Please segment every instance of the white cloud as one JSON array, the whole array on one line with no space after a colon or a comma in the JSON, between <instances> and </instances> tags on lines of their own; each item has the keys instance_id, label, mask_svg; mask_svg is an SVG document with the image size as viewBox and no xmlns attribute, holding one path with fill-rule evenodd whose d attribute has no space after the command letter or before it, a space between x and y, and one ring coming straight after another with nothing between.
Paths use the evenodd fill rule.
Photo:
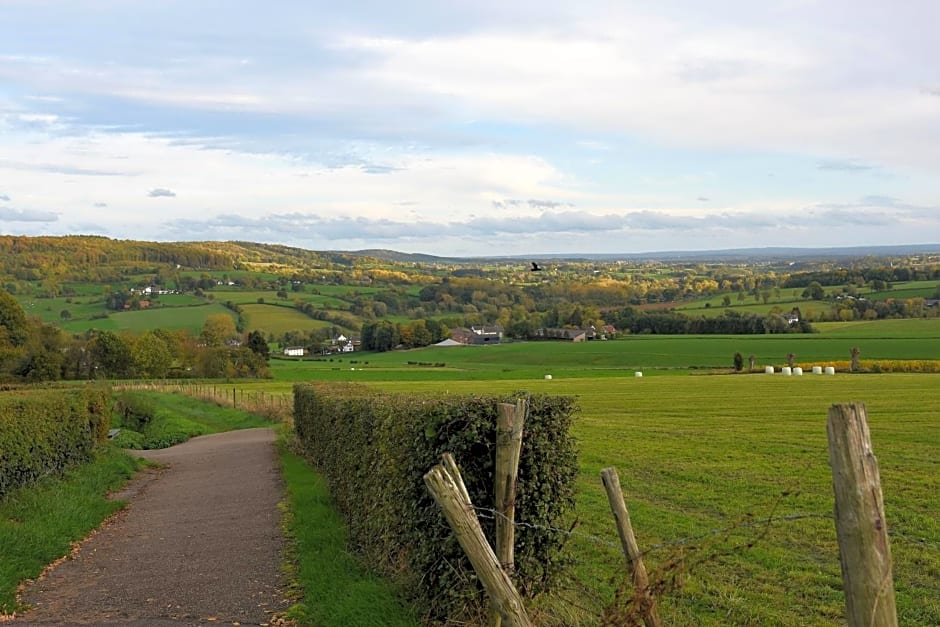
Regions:
<instances>
[{"instance_id":1,"label":"white cloud","mask_svg":"<svg viewBox=\"0 0 940 627\"><path fill-rule=\"evenodd\" d=\"M765 4L731 0L718 5L669 0L650 6L601 1L481 2L443 5L414 0L394 5L346 6L291 3L263 15L236 1L224 14L195 2L148 5L77 0L58 7L67 31L58 32L33 2L0 3L0 15L9 26L0 61L0 80L11 86L0 98L0 200L15 198L19 217L59 218L37 224L45 231L94 224L121 236L242 237L265 233L274 240L303 237L336 245L384 242L458 250L470 247L619 249L718 245L803 244L808 237L911 241L937 232L940 123L935 60L940 54L932 25L940 20L940 4L921 0L906 3L790 0ZM103 26L127 21L120 32ZM829 234L808 233L833 225Z\"/></svg>"}]
</instances>

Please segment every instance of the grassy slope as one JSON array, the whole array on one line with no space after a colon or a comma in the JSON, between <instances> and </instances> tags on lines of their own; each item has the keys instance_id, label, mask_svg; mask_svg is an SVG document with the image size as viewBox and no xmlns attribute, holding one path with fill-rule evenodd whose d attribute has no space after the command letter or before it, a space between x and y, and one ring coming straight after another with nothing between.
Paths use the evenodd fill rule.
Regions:
<instances>
[{"instance_id":1,"label":"grassy slope","mask_svg":"<svg viewBox=\"0 0 940 627\"><path fill-rule=\"evenodd\" d=\"M50 478L37 485L15 491L0 501L0 611L0 615L16 610L15 599L16 588L21 581L37 577L46 565L70 552L71 543L83 538L106 517L123 506L123 503L107 500L104 495L120 486L132 476L137 466L135 461L115 447L107 447L100 452L93 462L70 470L63 479Z\"/></svg>"},{"instance_id":2,"label":"grassy slope","mask_svg":"<svg viewBox=\"0 0 940 627\"><path fill-rule=\"evenodd\" d=\"M261 329L266 333L272 333L278 336L286 332L296 330L306 330L318 328L336 326L328 322L313 319L296 309L287 307L268 304L246 304L242 306L246 322L246 329L251 330Z\"/></svg>"},{"instance_id":3,"label":"grassy slope","mask_svg":"<svg viewBox=\"0 0 940 627\"><path fill-rule=\"evenodd\" d=\"M269 427L273 424L265 419L241 410L225 407L220 407L207 403L197 401L182 395L151 392L131 392L152 400L156 408L154 417L142 430L141 437L129 437L127 433L120 434L119 438L123 446L151 449L164 448L187 440L195 436L254 427Z\"/></svg>"}]
</instances>

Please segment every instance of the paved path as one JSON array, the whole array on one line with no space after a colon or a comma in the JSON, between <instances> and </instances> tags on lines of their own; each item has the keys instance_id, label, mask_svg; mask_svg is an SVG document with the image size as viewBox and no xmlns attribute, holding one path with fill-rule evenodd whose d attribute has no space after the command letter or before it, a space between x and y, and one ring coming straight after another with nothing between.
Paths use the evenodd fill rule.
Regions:
<instances>
[{"instance_id":1,"label":"paved path","mask_svg":"<svg viewBox=\"0 0 940 627\"><path fill-rule=\"evenodd\" d=\"M183 444L164 450L139 452L142 456L167 466L133 481L121 498L129 498L129 507L84 543L76 558L62 563L41 580L28 587L21 599L33 608L15 621L12 625L128 624L148 626L213 623L217 624L268 625L274 612L285 609L289 604L281 590L282 576L280 571L282 543L277 505L283 493L271 429L250 429L195 438Z\"/></svg>"}]
</instances>

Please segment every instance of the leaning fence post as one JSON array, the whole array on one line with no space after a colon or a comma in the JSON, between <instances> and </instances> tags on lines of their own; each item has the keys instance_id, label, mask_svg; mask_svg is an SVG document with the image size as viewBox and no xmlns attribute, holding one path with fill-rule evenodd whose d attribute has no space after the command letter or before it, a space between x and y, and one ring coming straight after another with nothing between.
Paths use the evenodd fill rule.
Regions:
<instances>
[{"instance_id":1,"label":"leaning fence post","mask_svg":"<svg viewBox=\"0 0 940 627\"><path fill-rule=\"evenodd\" d=\"M883 498L877 461L872 450L865 405L857 403L831 406L828 413L827 430L835 500L835 521L839 548L847 617L849 627L896 627L897 621L890 546L885 518Z\"/></svg>"},{"instance_id":2,"label":"leaning fence post","mask_svg":"<svg viewBox=\"0 0 940 627\"><path fill-rule=\"evenodd\" d=\"M602 482L605 488L610 506L615 519L623 550L632 578L634 587L644 622L647 627L658 627L662 625L654 599L649 589L648 575L632 528L629 513L626 507L617 470L613 467L608 467L601 471Z\"/></svg>"},{"instance_id":3,"label":"leaning fence post","mask_svg":"<svg viewBox=\"0 0 940 627\"><path fill-rule=\"evenodd\" d=\"M508 627L532 627L525 610L521 597L506 573L502 570L494 552L485 537L452 457L423 475L426 485L443 513L461 546L468 557L492 604L498 608L503 620Z\"/></svg>"}]
</instances>

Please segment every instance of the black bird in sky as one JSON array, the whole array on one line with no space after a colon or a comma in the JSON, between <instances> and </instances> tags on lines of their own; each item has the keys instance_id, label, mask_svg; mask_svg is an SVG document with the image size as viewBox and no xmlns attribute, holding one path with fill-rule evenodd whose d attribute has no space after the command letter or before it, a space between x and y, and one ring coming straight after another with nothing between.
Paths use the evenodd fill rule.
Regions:
<instances>
[{"instance_id":1,"label":"black bird in sky","mask_svg":"<svg viewBox=\"0 0 940 627\"><path fill-rule=\"evenodd\" d=\"M535 261L531 262L531 266L530 271L535 272L541 271L542 269Z\"/></svg>"}]
</instances>

